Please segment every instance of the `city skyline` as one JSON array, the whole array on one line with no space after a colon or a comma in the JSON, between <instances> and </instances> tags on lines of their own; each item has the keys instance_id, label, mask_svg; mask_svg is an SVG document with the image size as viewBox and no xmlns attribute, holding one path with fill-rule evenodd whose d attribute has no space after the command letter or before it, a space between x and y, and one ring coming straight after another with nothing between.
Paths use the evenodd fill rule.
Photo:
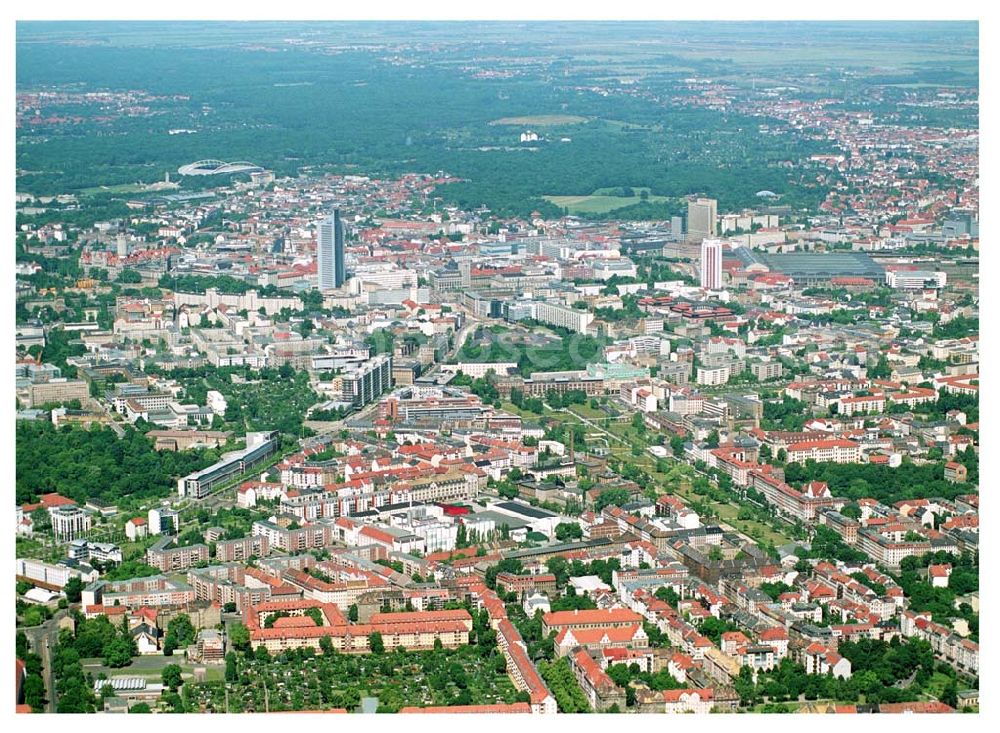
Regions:
<instances>
[{"instance_id":1,"label":"city skyline","mask_svg":"<svg viewBox=\"0 0 1000 733\"><path fill-rule=\"evenodd\" d=\"M254 714L252 726L285 712L518 715L531 726L559 726L562 714L614 714L635 727L662 721L650 715L744 713L791 727L811 720L776 713L851 715L851 725L913 724L921 714L982 713L980 525L982 360L979 21L30 22L16 24L14 285L15 713L30 714ZM722 728L737 719L718 715L700 719Z\"/></svg>"}]
</instances>

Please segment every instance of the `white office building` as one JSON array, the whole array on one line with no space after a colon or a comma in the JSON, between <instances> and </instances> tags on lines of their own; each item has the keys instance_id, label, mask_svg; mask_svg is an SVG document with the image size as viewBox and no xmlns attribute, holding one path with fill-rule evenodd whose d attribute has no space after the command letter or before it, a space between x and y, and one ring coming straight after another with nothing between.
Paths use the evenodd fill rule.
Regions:
<instances>
[{"instance_id":1,"label":"white office building","mask_svg":"<svg viewBox=\"0 0 1000 733\"><path fill-rule=\"evenodd\" d=\"M722 266L723 252L721 239L706 239L702 241L701 252L700 284L702 288L715 290L722 288Z\"/></svg>"}]
</instances>

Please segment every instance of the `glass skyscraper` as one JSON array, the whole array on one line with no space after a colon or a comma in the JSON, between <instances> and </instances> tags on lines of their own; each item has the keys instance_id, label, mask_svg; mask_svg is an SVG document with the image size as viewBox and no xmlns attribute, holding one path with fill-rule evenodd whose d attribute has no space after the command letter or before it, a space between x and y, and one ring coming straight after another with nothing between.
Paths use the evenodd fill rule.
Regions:
<instances>
[{"instance_id":1,"label":"glass skyscraper","mask_svg":"<svg viewBox=\"0 0 1000 733\"><path fill-rule=\"evenodd\" d=\"M344 242L343 225L339 209L335 209L333 215L326 218L320 223L317 250L318 287L322 290L332 289L341 287L345 280Z\"/></svg>"}]
</instances>

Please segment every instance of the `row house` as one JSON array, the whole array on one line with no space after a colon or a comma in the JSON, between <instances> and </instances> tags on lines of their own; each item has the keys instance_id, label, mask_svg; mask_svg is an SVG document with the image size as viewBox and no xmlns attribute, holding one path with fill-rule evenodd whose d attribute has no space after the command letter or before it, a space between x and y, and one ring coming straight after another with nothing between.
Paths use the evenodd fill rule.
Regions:
<instances>
[{"instance_id":1,"label":"row house","mask_svg":"<svg viewBox=\"0 0 1000 733\"><path fill-rule=\"evenodd\" d=\"M900 621L900 634L908 638L919 638L928 642L936 655L952 664L960 670L974 676L979 675L979 645L971 640L962 637L946 626L934 622L930 614L903 610Z\"/></svg>"},{"instance_id":2,"label":"row house","mask_svg":"<svg viewBox=\"0 0 1000 733\"><path fill-rule=\"evenodd\" d=\"M609 667L616 664L624 664L629 667L633 664L637 665L642 672L654 672L661 660L654 649L649 648L641 649L633 649L621 647L607 647L597 651L597 661L605 671Z\"/></svg>"},{"instance_id":3,"label":"row house","mask_svg":"<svg viewBox=\"0 0 1000 733\"><path fill-rule=\"evenodd\" d=\"M691 688L685 689L654 691L643 691L637 694L637 708L639 712L649 713L684 714L688 713L701 714L711 713L716 709L715 692L713 688ZM735 710L732 699L725 704L725 709L731 711Z\"/></svg>"},{"instance_id":4,"label":"row house","mask_svg":"<svg viewBox=\"0 0 1000 733\"><path fill-rule=\"evenodd\" d=\"M795 443L788 446L786 450L787 462L805 463L808 459L818 462L847 463L859 463L861 458L860 445L856 442L843 439L827 439L825 440L813 440Z\"/></svg>"},{"instance_id":5,"label":"row house","mask_svg":"<svg viewBox=\"0 0 1000 733\"><path fill-rule=\"evenodd\" d=\"M683 502L680 498L669 494L664 494L657 498L655 509L657 515L665 517L685 529L697 529L700 525L700 516Z\"/></svg>"},{"instance_id":6,"label":"row house","mask_svg":"<svg viewBox=\"0 0 1000 733\"><path fill-rule=\"evenodd\" d=\"M246 482L240 485L237 490L237 506L244 508L251 508L256 507L259 501L272 501L281 499L285 497L285 488L281 483L263 482Z\"/></svg>"},{"instance_id":7,"label":"row house","mask_svg":"<svg viewBox=\"0 0 1000 733\"><path fill-rule=\"evenodd\" d=\"M847 624L831 625L829 628L832 642L837 645L842 641L856 642L865 639L873 639L878 640L883 639L885 633L882 627L875 624L867 623L856 623L852 624Z\"/></svg>"},{"instance_id":8,"label":"row house","mask_svg":"<svg viewBox=\"0 0 1000 733\"><path fill-rule=\"evenodd\" d=\"M621 570L612 571L612 586L623 600L639 589L648 590L651 594L662 587L670 588L681 597L685 597L688 593L690 577L688 569L682 564L675 561L662 566L648 568Z\"/></svg>"},{"instance_id":9,"label":"row house","mask_svg":"<svg viewBox=\"0 0 1000 733\"><path fill-rule=\"evenodd\" d=\"M760 492L768 503L781 513L805 522L815 521L820 511L830 509L839 510L847 501L833 496L826 483L815 481L806 484L801 491L792 487L772 474L754 469L749 472L749 487Z\"/></svg>"},{"instance_id":10,"label":"row house","mask_svg":"<svg viewBox=\"0 0 1000 733\"><path fill-rule=\"evenodd\" d=\"M556 594L557 588L555 575L549 574L535 574L517 575L505 572L496 575L496 585L506 593L516 593L520 596L533 593L543 593L553 598Z\"/></svg>"},{"instance_id":11,"label":"row house","mask_svg":"<svg viewBox=\"0 0 1000 733\"><path fill-rule=\"evenodd\" d=\"M877 413L881 413L885 411L886 399L883 394L871 394L873 395L842 397L838 403L838 414L849 417L856 414Z\"/></svg>"},{"instance_id":12,"label":"row house","mask_svg":"<svg viewBox=\"0 0 1000 733\"><path fill-rule=\"evenodd\" d=\"M850 661L821 643L813 642L804 649L801 654L801 660L808 675L830 675L836 678L847 679L851 678L852 670Z\"/></svg>"},{"instance_id":13,"label":"row house","mask_svg":"<svg viewBox=\"0 0 1000 733\"><path fill-rule=\"evenodd\" d=\"M475 600L487 611L491 626L497 633L497 642L499 650L504 654L508 675L517 690L528 692L530 709L533 714L557 714L557 705L555 699L528 655L526 645L517 629L507 618L505 606L496 593L486 587L479 576L466 579L457 579L454 583L465 588L469 597Z\"/></svg>"},{"instance_id":14,"label":"row house","mask_svg":"<svg viewBox=\"0 0 1000 733\"><path fill-rule=\"evenodd\" d=\"M377 508L401 501L403 496L402 492L393 493L388 487L379 487L356 479L349 482L324 486L321 490L306 491L300 492L292 488L281 500L280 509L282 513L293 515L304 521L311 521L322 518L331 519Z\"/></svg>"},{"instance_id":15,"label":"row house","mask_svg":"<svg viewBox=\"0 0 1000 733\"><path fill-rule=\"evenodd\" d=\"M905 539L906 531L890 526L860 529L857 547L880 565L889 568L898 568L904 558L912 556L920 556L933 551L946 551L958 555L958 548L953 540L945 540L935 543L923 538L917 542Z\"/></svg>"},{"instance_id":16,"label":"row house","mask_svg":"<svg viewBox=\"0 0 1000 733\"><path fill-rule=\"evenodd\" d=\"M497 628L498 645L507 660L507 671L516 689L528 693L532 712L538 714L557 714L557 707L555 699L528 655L526 646L520 634L511 622L505 617L499 621Z\"/></svg>"},{"instance_id":17,"label":"row house","mask_svg":"<svg viewBox=\"0 0 1000 733\"><path fill-rule=\"evenodd\" d=\"M345 653L370 653L369 640L372 633L380 633L386 650L405 649L433 649L437 642L445 648L453 649L468 644L472 620L466 610L419 612L396 614L374 614L368 624L349 624L337 606L313 600L268 602L251 607L244 612L244 621L250 632L252 648L264 647L273 654L289 649L311 647L317 651L321 650L320 639L327 637L337 651ZM317 624L308 614L313 609L318 609L321 623ZM272 628L266 628L266 619L280 613L284 616L274 619Z\"/></svg>"},{"instance_id":18,"label":"row house","mask_svg":"<svg viewBox=\"0 0 1000 733\"><path fill-rule=\"evenodd\" d=\"M604 712L614 707L617 711L624 711L626 706L626 697L625 690L614 683L603 669L585 649L580 649L569 656L571 669L581 689L586 697L592 709L598 712Z\"/></svg>"},{"instance_id":19,"label":"row house","mask_svg":"<svg viewBox=\"0 0 1000 733\"><path fill-rule=\"evenodd\" d=\"M740 662L731 656L726 654L717 647L713 646L704 652L702 660L702 669L707 676L722 685L730 686L739 677L741 666Z\"/></svg>"},{"instance_id":20,"label":"row house","mask_svg":"<svg viewBox=\"0 0 1000 733\"><path fill-rule=\"evenodd\" d=\"M381 635L386 652L397 649L418 650L432 650L438 640L445 649L454 649L468 644L469 633L461 623L447 622L402 624L387 626L367 624L340 626L318 626L301 623L284 623L287 619L278 619L272 628L262 628L251 631L251 643L254 649L264 646L273 655L289 649L308 647L321 652L320 640L324 637L330 638L334 649L342 653L370 653L370 635L377 632Z\"/></svg>"},{"instance_id":21,"label":"row house","mask_svg":"<svg viewBox=\"0 0 1000 733\"><path fill-rule=\"evenodd\" d=\"M858 539L858 535L861 525L857 520L843 515L831 508L824 508L819 510L817 515L820 524L827 526L834 530L843 540L847 545L853 545L857 543Z\"/></svg>"},{"instance_id":22,"label":"row house","mask_svg":"<svg viewBox=\"0 0 1000 733\"><path fill-rule=\"evenodd\" d=\"M375 589L387 587L388 583L377 578L361 577L345 573L345 577L338 577L335 582L329 582L300 570L289 569L282 572L282 579L292 586L300 590L304 598L314 600L324 604L329 604L345 610L357 602L359 597Z\"/></svg>"}]
</instances>

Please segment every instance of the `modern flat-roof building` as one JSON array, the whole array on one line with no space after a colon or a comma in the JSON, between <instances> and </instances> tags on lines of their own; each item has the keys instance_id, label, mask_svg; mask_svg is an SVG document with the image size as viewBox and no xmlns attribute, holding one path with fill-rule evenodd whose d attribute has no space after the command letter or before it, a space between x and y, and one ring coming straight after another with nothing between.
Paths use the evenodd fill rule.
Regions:
<instances>
[{"instance_id":1,"label":"modern flat-roof building","mask_svg":"<svg viewBox=\"0 0 1000 733\"><path fill-rule=\"evenodd\" d=\"M71 541L67 548L68 558L81 562L87 562L95 560L101 563L113 562L122 563L123 557L121 548L116 544L90 541L79 538Z\"/></svg>"},{"instance_id":2,"label":"modern flat-roof building","mask_svg":"<svg viewBox=\"0 0 1000 733\"><path fill-rule=\"evenodd\" d=\"M98 576L98 571L91 569L82 569L64 564L52 564L39 560L33 559L17 558L15 573L17 579L23 579L48 590L61 590L72 577L82 577L85 583L95 580Z\"/></svg>"},{"instance_id":3,"label":"modern flat-roof building","mask_svg":"<svg viewBox=\"0 0 1000 733\"><path fill-rule=\"evenodd\" d=\"M585 310L580 310L557 304L538 302L535 306L535 319L539 322L568 329L575 332L586 333L588 327L594 319L594 314Z\"/></svg>"},{"instance_id":4,"label":"modern flat-roof building","mask_svg":"<svg viewBox=\"0 0 1000 733\"><path fill-rule=\"evenodd\" d=\"M227 454L218 462L207 468L189 475L178 481L179 496L201 499L217 486L244 473L263 462L277 450L278 436L277 431L246 433L247 448Z\"/></svg>"},{"instance_id":5,"label":"modern flat-roof building","mask_svg":"<svg viewBox=\"0 0 1000 733\"><path fill-rule=\"evenodd\" d=\"M148 511L148 533L152 535L167 534L176 534L179 530L179 513L175 510L164 507L158 507Z\"/></svg>"},{"instance_id":6,"label":"modern flat-roof building","mask_svg":"<svg viewBox=\"0 0 1000 733\"><path fill-rule=\"evenodd\" d=\"M89 385L82 379L52 378L48 381L30 385L30 406L35 407L50 403L59 403L71 401L75 399L83 401L87 400L89 396Z\"/></svg>"},{"instance_id":7,"label":"modern flat-roof building","mask_svg":"<svg viewBox=\"0 0 1000 733\"><path fill-rule=\"evenodd\" d=\"M380 396L391 388L392 370L392 357L383 353L349 368L339 377L341 388L341 400L360 408L373 402Z\"/></svg>"},{"instance_id":8,"label":"modern flat-roof building","mask_svg":"<svg viewBox=\"0 0 1000 733\"><path fill-rule=\"evenodd\" d=\"M262 557L268 554L270 548L267 536L257 535L237 539L220 541L216 543L216 560L220 562L245 562L252 556Z\"/></svg>"},{"instance_id":9,"label":"modern flat-roof building","mask_svg":"<svg viewBox=\"0 0 1000 733\"><path fill-rule=\"evenodd\" d=\"M513 389L520 389L526 396L543 397L551 391L561 394L571 391L583 391L589 396L593 396L603 394L605 389L605 381L603 377L590 375L585 369L580 371L548 372L533 372L528 379L522 379L518 377L511 377L500 379L497 383L498 390L503 398L507 399Z\"/></svg>"},{"instance_id":10,"label":"modern flat-roof building","mask_svg":"<svg viewBox=\"0 0 1000 733\"><path fill-rule=\"evenodd\" d=\"M442 371L454 373L461 372L466 376L473 378L484 378L491 369L498 376L507 376L517 371L518 365L516 362L484 362L480 363L472 362L460 362L456 364L444 364L440 367Z\"/></svg>"},{"instance_id":11,"label":"modern flat-roof building","mask_svg":"<svg viewBox=\"0 0 1000 733\"><path fill-rule=\"evenodd\" d=\"M468 423L482 418L491 412L491 408L483 403L480 397L455 390L433 394L426 394L419 392L399 392L383 400L379 406L379 417L404 424L440 424L445 422Z\"/></svg>"},{"instance_id":12,"label":"modern flat-roof building","mask_svg":"<svg viewBox=\"0 0 1000 733\"><path fill-rule=\"evenodd\" d=\"M695 240L715 236L717 232L717 200L707 198L697 198L688 202L688 215L687 222L688 238Z\"/></svg>"},{"instance_id":13,"label":"modern flat-roof building","mask_svg":"<svg viewBox=\"0 0 1000 733\"><path fill-rule=\"evenodd\" d=\"M597 259L593 264L594 276L600 280L607 280L616 275L623 278L635 277L637 270L635 263L628 258L624 257L619 258L605 259Z\"/></svg>"},{"instance_id":14,"label":"modern flat-roof building","mask_svg":"<svg viewBox=\"0 0 1000 733\"><path fill-rule=\"evenodd\" d=\"M167 579L163 574L145 577L114 581L96 580L85 587L81 596L82 609L85 614L91 614L116 605L132 608L144 606L183 606L195 600L195 590L185 582Z\"/></svg>"},{"instance_id":15,"label":"modern flat-roof building","mask_svg":"<svg viewBox=\"0 0 1000 733\"><path fill-rule=\"evenodd\" d=\"M888 287L895 289L910 290L939 289L944 288L947 282L947 274L943 272L908 270L886 271L885 280Z\"/></svg>"},{"instance_id":16,"label":"modern flat-roof building","mask_svg":"<svg viewBox=\"0 0 1000 733\"><path fill-rule=\"evenodd\" d=\"M198 544L182 547L169 547L174 541L174 537L163 537L148 549L146 555L146 563L165 572L183 570L209 560L209 549L207 545Z\"/></svg>"}]
</instances>

